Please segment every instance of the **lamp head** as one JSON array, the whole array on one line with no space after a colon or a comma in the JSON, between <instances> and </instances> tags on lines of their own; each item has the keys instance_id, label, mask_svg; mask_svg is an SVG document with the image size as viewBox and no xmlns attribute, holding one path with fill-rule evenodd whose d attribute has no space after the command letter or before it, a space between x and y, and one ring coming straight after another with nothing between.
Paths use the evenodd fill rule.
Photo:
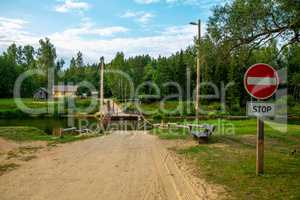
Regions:
<instances>
[{"instance_id":1,"label":"lamp head","mask_svg":"<svg viewBox=\"0 0 300 200\"><path fill-rule=\"evenodd\" d=\"M100 59L101 62L104 62L104 58L103 55Z\"/></svg>"}]
</instances>

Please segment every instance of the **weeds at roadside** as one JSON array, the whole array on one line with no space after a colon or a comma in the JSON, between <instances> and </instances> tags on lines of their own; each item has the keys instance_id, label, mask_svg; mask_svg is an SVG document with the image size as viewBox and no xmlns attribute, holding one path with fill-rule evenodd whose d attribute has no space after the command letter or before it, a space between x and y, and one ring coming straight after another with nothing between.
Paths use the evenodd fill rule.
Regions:
<instances>
[{"instance_id":1,"label":"weeds at roadside","mask_svg":"<svg viewBox=\"0 0 300 200\"><path fill-rule=\"evenodd\" d=\"M10 163L8 164L4 164L0 165L0 176L7 172L11 171L19 167L20 165L14 163Z\"/></svg>"},{"instance_id":2,"label":"weeds at roadside","mask_svg":"<svg viewBox=\"0 0 300 200\"><path fill-rule=\"evenodd\" d=\"M6 159L8 160L13 159L17 159L23 161L28 161L33 159L37 157L36 156L31 154L33 154L37 152L37 151L43 148L44 147L38 146L39 147L27 146L24 146L20 147L16 150L12 150L7 153L7 155Z\"/></svg>"},{"instance_id":3,"label":"weeds at roadside","mask_svg":"<svg viewBox=\"0 0 300 200\"><path fill-rule=\"evenodd\" d=\"M38 157L34 155L30 155L28 156L22 157L21 160L26 162L36 158Z\"/></svg>"},{"instance_id":4,"label":"weeds at roadside","mask_svg":"<svg viewBox=\"0 0 300 200\"><path fill-rule=\"evenodd\" d=\"M8 160L14 158L18 158L18 154L14 151L9 151L7 154L6 160L7 159Z\"/></svg>"},{"instance_id":5,"label":"weeds at roadside","mask_svg":"<svg viewBox=\"0 0 300 200\"><path fill-rule=\"evenodd\" d=\"M42 146L23 146L19 148L19 152L22 154L30 153L34 153L43 148Z\"/></svg>"}]
</instances>

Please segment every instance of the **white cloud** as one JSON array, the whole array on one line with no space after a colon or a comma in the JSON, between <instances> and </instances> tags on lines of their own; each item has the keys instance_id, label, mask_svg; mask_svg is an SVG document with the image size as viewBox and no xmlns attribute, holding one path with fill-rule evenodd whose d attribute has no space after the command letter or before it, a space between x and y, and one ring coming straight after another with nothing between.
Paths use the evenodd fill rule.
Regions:
<instances>
[{"instance_id":1,"label":"white cloud","mask_svg":"<svg viewBox=\"0 0 300 200\"><path fill-rule=\"evenodd\" d=\"M174 3L178 2L178 0L166 0L167 3Z\"/></svg>"},{"instance_id":2,"label":"white cloud","mask_svg":"<svg viewBox=\"0 0 300 200\"><path fill-rule=\"evenodd\" d=\"M136 21L142 24L146 24L149 23L150 20L155 17L155 15L149 12L139 11L136 12L132 11L128 11L126 12L122 15L121 16L121 17L126 18L132 18Z\"/></svg>"},{"instance_id":3,"label":"white cloud","mask_svg":"<svg viewBox=\"0 0 300 200\"><path fill-rule=\"evenodd\" d=\"M148 54L154 57L158 57L159 55L166 56L170 55L181 49L185 48L193 43L193 39L197 31L195 26L176 26L168 27L161 31L151 36L130 37L120 36L116 35L128 31L128 28L117 26L99 28L89 20L86 20L77 27L70 28L60 32L56 32L49 35L34 35L24 31L28 22L18 19L0 18L0 49L4 49L15 40L17 45L21 45L30 44L38 48L38 40L48 36L57 49L57 54L61 57L69 59L79 51L83 52L83 53L87 62L98 62L100 56L105 56L106 61L110 61L118 51L123 51L126 56L133 56L143 54ZM1 39L3 38L7 39L4 41Z\"/></svg>"},{"instance_id":4,"label":"white cloud","mask_svg":"<svg viewBox=\"0 0 300 200\"><path fill-rule=\"evenodd\" d=\"M146 37L138 37L116 38L110 39L90 40L86 40L82 38L69 38L61 39L52 37L51 39L57 48L59 53L61 53L65 57L69 57L75 54L79 50L83 52L87 56L88 60L93 61L97 61L100 56L104 56L107 60L111 60L115 55L118 51L123 51L127 57L137 55L144 54L148 54L154 57L161 55L165 56L170 55L175 52L192 44L193 40L193 34L183 35L185 34L176 35L172 35L163 34L159 35Z\"/></svg>"},{"instance_id":5,"label":"white cloud","mask_svg":"<svg viewBox=\"0 0 300 200\"><path fill-rule=\"evenodd\" d=\"M154 16L153 14L149 13L144 13L141 15L140 16L137 20L138 21L141 23L145 24L149 22Z\"/></svg>"},{"instance_id":6,"label":"white cloud","mask_svg":"<svg viewBox=\"0 0 300 200\"><path fill-rule=\"evenodd\" d=\"M201 8L202 9L210 9L215 5L222 5L226 3L226 2L230 2L232 0L165 0L166 3L172 5L183 5L196 6Z\"/></svg>"},{"instance_id":7,"label":"white cloud","mask_svg":"<svg viewBox=\"0 0 300 200\"><path fill-rule=\"evenodd\" d=\"M230 0L133 0L137 3L142 4L151 4L161 2L163 2L170 5L184 5L193 6L197 6L203 9L209 9L213 6L215 5L226 4L224 3L232 1Z\"/></svg>"},{"instance_id":8,"label":"white cloud","mask_svg":"<svg viewBox=\"0 0 300 200\"><path fill-rule=\"evenodd\" d=\"M61 32L58 32L50 35L50 37L56 37L58 36L62 38L62 39L67 38L77 38L83 36L88 36L92 35L99 36L112 36L118 33L124 33L129 31L130 30L126 28L121 26L117 26L105 27L100 28L95 26L90 20L85 20L85 21L78 26L79 27L71 28L67 29Z\"/></svg>"},{"instance_id":9,"label":"white cloud","mask_svg":"<svg viewBox=\"0 0 300 200\"><path fill-rule=\"evenodd\" d=\"M137 3L142 4L150 4L159 2L161 0L133 0Z\"/></svg>"},{"instance_id":10,"label":"white cloud","mask_svg":"<svg viewBox=\"0 0 300 200\"><path fill-rule=\"evenodd\" d=\"M189 5L197 5L212 4L210 3L216 0L213 0L209 1L205 0L164 0L164 2L168 4ZM137 3L142 4L151 4L160 2L160 0L133 0Z\"/></svg>"},{"instance_id":11,"label":"white cloud","mask_svg":"<svg viewBox=\"0 0 300 200\"><path fill-rule=\"evenodd\" d=\"M191 35L196 36L197 32L197 28L196 26L188 25L184 25L180 26L171 26L166 28L162 33L162 34L167 35ZM201 37L203 37L206 33L207 26L206 23L202 23L201 26Z\"/></svg>"},{"instance_id":12,"label":"white cloud","mask_svg":"<svg viewBox=\"0 0 300 200\"><path fill-rule=\"evenodd\" d=\"M64 0L64 2L60 4L55 7L55 11L63 13L66 13L72 11L83 11L87 10L91 7L90 4L87 3L82 1L76 0Z\"/></svg>"},{"instance_id":13,"label":"white cloud","mask_svg":"<svg viewBox=\"0 0 300 200\"><path fill-rule=\"evenodd\" d=\"M122 15L120 16L124 18L130 18L138 16L137 15L137 13L132 11L127 11Z\"/></svg>"},{"instance_id":14,"label":"white cloud","mask_svg":"<svg viewBox=\"0 0 300 200\"><path fill-rule=\"evenodd\" d=\"M29 23L28 22L22 19L14 19L10 18L0 17L0 41L1 47L6 47L10 44L14 42L18 42L22 44L31 43L37 42L35 37L30 33L25 30L25 26Z\"/></svg>"},{"instance_id":15,"label":"white cloud","mask_svg":"<svg viewBox=\"0 0 300 200\"><path fill-rule=\"evenodd\" d=\"M27 21L20 19L14 19L2 17L0 17L0 26L3 27L5 26L7 29L19 29L23 28L23 27L27 22Z\"/></svg>"},{"instance_id":16,"label":"white cloud","mask_svg":"<svg viewBox=\"0 0 300 200\"><path fill-rule=\"evenodd\" d=\"M143 54L148 54L154 57L158 57L159 55L166 56L170 55L181 49L185 48L193 43L193 38L197 31L194 26L173 26L165 29L159 33L155 35L146 37L118 37L107 39L86 39L82 37L73 36L69 35L67 37L62 33L57 33L54 35L50 36L51 41L54 43L58 50L58 54L61 54L65 57L69 58L74 55L77 51L81 51L86 55L86 59L92 62L98 61L100 56L104 56L107 61L109 61L114 58L115 54L122 50L127 57L132 56Z\"/></svg>"}]
</instances>

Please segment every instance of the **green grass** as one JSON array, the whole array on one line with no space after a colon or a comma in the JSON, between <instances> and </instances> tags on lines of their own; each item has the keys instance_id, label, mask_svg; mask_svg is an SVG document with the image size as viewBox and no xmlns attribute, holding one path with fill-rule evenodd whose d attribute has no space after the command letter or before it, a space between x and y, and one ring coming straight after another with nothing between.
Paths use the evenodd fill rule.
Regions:
<instances>
[{"instance_id":1,"label":"green grass","mask_svg":"<svg viewBox=\"0 0 300 200\"><path fill-rule=\"evenodd\" d=\"M296 103L295 105L291 107L290 105L288 108L288 113L292 115L300 116L300 103Z\"/></svg>"},{"instance_id":2,"label":"green grass","mask_svg":"<svg viewBox=\"0 0 300 200\"><path fill-rule=\"evenodd\" d=\"M144 103L139 104L136 106L132 103L123 103L124 107L126 105L129 111L136 111L140 110L146 115L155 118L162 119L160 118L179 116L183 117L186 116L195 116L194 102L184 101L181 102L173 100L168 100L170 101L165 101L162 105L160 102ZM235 116L242 116L246 115L246 108L241 106L237 105L230 107L227 104L226 112L222 111L220 102L211 102L209 103L203 103L199 106L203 112L202 114L206 115L207 117L226 116L234 115ZM296 103L294 106L288 105L288 114L291 115L300 116L300 103Z\"/></svg>"},{"instance_id":3,"label":"green grass","mask_svg":"<svg viewBox=\"0 0 300 200\"><path fill-rule=\"evenodd\" d=\"M229 194L237 199L300 199L300 125L288 125L288 132L284 133L273 129L267 125L265 127L265 174L261 176L256 176L255 172L256 148L256 120L240 120L236 121L222 120L207 120L200 123L209 123L217 125L217 129L213 136L208 143L205 143L184 149L176 149L178 153L194 161L200 176L210 182L224 185ZM226 130L233 126L235 127L235 133L226 135ZM168 135L167 139L174 139Z\"/></svg>"},{"instance_id":4,"label":"green grass","mask_svg":"<svg viewBox=\"0 0 300 200\"><path fill-rule=\"evenodd\" d=\"M144 114L154 118L159 119L166 117L191 116L195 116L195 111L193 102L184 101L180 102L173 100L175 101L167 101L162 104L159 102L147 103L143 103L139 105ZM232 108L231 110L227 107L229 110L229 112L225 112L221 111L221 106L219 102L213 102L208 104L202 104L201 108L205 113L208 117L234 115L245 115L245 108ZM0 118L7 118L20 117L18 118L28 117L28 114L24 113L19 109L15 103L14 99L10 98L9 99L0 99ZM25 105L29 108L37 109L38 108L43 108L45 109L49 106L54 106L54 115L59 115L60 112L67 112L67 102L61 102L56 100L52 102L42 101L35 101L30 98L23 98L22 100ZM74 107L74 113L80 113L84 111L84 108L88 107L92 99L75 99L75 103L76 109ZM289 105L288 111L290 115L300 116L300 104L299 103L291 107ZM131 103L127 103L128 111L137 111L138 109L135 105ZM89 112L89 114L94 113L99 110L98 105L94 109ZM58 112L58 108L62 109Z\"/></svg>"},{"instance_id":5,"label":"green grass","mask_svg":"<svg viewBox=\"0 0 300 200\"><path fill-rule=\"evenodd\" d=\"M184 116L193 116L195 115L194 102L186 101L178 102L180 101L166 101L162 103L160 102L146 103L142 103L137 106L131 103L127 103L126 105L127 105L129 111L135 111L139 110L141 111L146 115L151 116L155 118L157 117L161 117ZM201 109L207 114L212 115L224 115L224 114L228 115L230 113L224 113L221 111L221 107L219 103L214 102L207 105L201 105Z\"/></svg>"},{"instance_id":6,"label":"green grass","mask_svg":"<svg viewBox=\"0 0 300 200\"><path fill-rule=\"evenodd\" d=\"M24 141L47 141L51 143L64 143L71 142L84 139L90 138L92 136L84 136L78 137L70 134L66 134L61 137L55 137L51 135L49 135L45 133L41 130L37 128L31 127L0 127L0 137L7 139L21 142Z\"/></svg>"},{"instance_id":7,"label":"green grass","mask_svg":"<svg viewBox=\"0 0 300 200\"><path fill-rule=\"evenodd\" d=\"M61 98L61 100L49 101L50 102L44 101L34 101L33 99L27 98L23 98L22 101L26 106L29 110L28 112L24 112L20 110L16 104L14 99L10 98L11 99L0 99L0 118L22 118L29 117L31 116L30 111L30 109L44 109L44 112L39 114L39 116L47 116L48 114L47 108L50 107L51 109L54 108L54 112L49 116L59 116L64 113L66 114L68 110L68 104L66 98L64 103ZM75 107L76 108L72 108L73 112L75 113L79 113L84 112L86 108L88 108L91 102L91 99L74 99ZM96 106L93 110L89 111L89 114L94 113L99 110L98 105L98 100Z\"/></svg>"},{"instance_id":8,"label":"green grass","mask_svg":"<svg viewBox=\"0 0 300 200\"><path fill-rule=\"evenodd\" d=\"M0 137L2 137L10 140L19 141L36 141L34 140L48 141L52 139L52 137L48 135L39 129L32 127L0 127Z\"/></svg>"},{"instance_id":9,"label":"green grass","mask_svg":"<svg viewBox=\"0 0 300 200\"><path fill-rule=\"evenodd\" d=\"M172 130L167 129L153 128L151 132L156 135L159 136L160 139L165 139L169 140L178 139L187 139L189 137L189 133L186 130L182 129L170 129Z\"/></svg>"}]
</instances>

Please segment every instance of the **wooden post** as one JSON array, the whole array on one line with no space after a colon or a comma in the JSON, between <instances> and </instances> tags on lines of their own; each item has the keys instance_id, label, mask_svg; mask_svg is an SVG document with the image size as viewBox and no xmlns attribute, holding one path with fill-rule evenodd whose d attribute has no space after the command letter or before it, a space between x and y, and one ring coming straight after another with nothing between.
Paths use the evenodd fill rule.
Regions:
<instances>
[{"instance_id":1,"label":"wooden post","mask_svg":"<svg viewBox=\"0 0 300 200\"><path fill-rule=\"evenodd\" d=\"M264 172L264 123L263 118L259 117L257 117L257 138L256 155L256 173L257 175L265 173Z\"/></svg>"},{"instance_id":2,"label":"wooden post","mask_svg":"<svg viewBox=\"0 0 300 200\"><path fill-rule=\"evenodd\" d=\"M107 102L107 109L109 114L111 114L111 101L109 99Z\"/></svg>"},{"instance_id":3,"label":"wooden post","mask_svg":"<svg viewBox=\"0 0 300 200\"><path fill-rule=\"evenodd\" d=\"M196 113L196 118L198 124L199 111L200 99L200 68L200 52L201 36L201 22L202 21L198 20L198 43L197 60L196 75L197 73L196 82L196 103L195 107Z\"/></svg>"},{"instance_id":4,"label":"wooden post","mask_svg":"<svg viewBox=\"0 0 300 200\"><path fill-rule=\"evenodd\" d=\"M60 128L58 129L59 133L59 137L62 138L63 138L63 128Z\"/></svg>"},{"instance_id":5,"label":"wooden post","mask_svg":"<svg viewBox=\"0 0 300 200\"><path fill-rule=\"evenodd\" d=\"M114 108L112 108L114 115L115 113L115 105L113 99L112 101L112 107Z\"/></svg>"},{"instance_id":6,"label":"wooden post","mask_svg":"<svg viewBox=\"0 0 300 200\"><path fill-rule=\"evenodd\" d=\"M101 61L100 66L100 105L99 110L101 114L104 110L103 111L104 97L104 85L103 87L104 81L104 57L101 57L100 60Z\"/></svg>"}]
</instances>

